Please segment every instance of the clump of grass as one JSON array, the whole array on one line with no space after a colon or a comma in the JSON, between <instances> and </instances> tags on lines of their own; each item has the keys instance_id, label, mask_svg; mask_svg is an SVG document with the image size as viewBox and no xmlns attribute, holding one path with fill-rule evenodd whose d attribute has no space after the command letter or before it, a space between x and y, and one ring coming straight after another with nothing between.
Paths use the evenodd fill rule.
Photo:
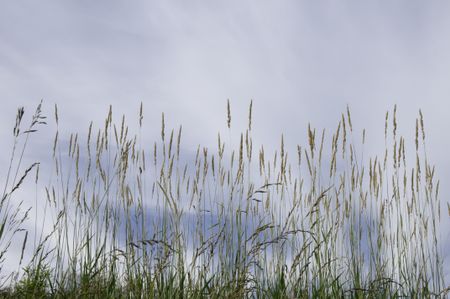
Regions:
<instances>
[{"instance_id":1,"label":"clump of grass","mask_svg":"<svg viewBox=\"0 0 450 299\"><path fill-rule=\"evenodd\" d=\"M279 150L269 157L262 146L256 152L252 137L252 106L251 102L247 129L242 133L236 150L228 147L219 133L216 149L198 147L194 158L186 157L182 145L182 128L167 130L163 113L161 125L161 139L150 147L141 143L141 135L130 133L124 115L119 123L114 122L111 107L103 125L97 130L92 122L84 139L76 133L71 134L68 143L61 142L59 129L55 136L52 155L55 173L46 191L46 210L53 220L51 233L41 236L30 261L19 280L11 284L5 294L18 297L87 298L314 298L337 297L366 298L433 297L446 295L438 228L440 221L439 183L434 176L434 166L429 164L425 151L425 130L421 111L416 123L415 151L407 152L405 139L398 135L396 109L385 118L385 151L379 156L364 158L362 154L366 137L364 132L354 132L349 108L341 117L331 135L308 126L308 139L306 145L298 145L295 157L289 155L282 135ZM226 117L228 130L232 130L230 102L228 100ZM141 130L144 115L142 104L137 121ZM59 117L55 106L55 122L58 127ZM42 121L40 115L34 125Z\"/></svg>"}]
</instances>

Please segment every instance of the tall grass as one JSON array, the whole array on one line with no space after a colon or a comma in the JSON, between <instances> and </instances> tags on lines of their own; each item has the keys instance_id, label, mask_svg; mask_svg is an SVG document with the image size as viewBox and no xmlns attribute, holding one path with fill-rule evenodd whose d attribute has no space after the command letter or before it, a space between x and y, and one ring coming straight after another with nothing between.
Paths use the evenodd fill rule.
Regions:
<instances>
[{"instance_id":1,"label":"tall grass","mask_svg":"<svg viewBox=\"0 0 450 299\"><path fill-rule=\"evenodd\" d=\"M39 163L34 163L29 166L21 173L23 159L28 142L30 134L36 132L39 125L46 124L45 119L41 111L42 101L37 107L28 126L22 131L23 124L24 108L22 107L17 111L15 124L13 130L13 144L6 175L4 179L4 186L0 201L0 287L5 287L3 282L12 278L13 273L4 274L3 266L5 261L6 255L11 246L14 237L21 233L25 232L23 240L22 253L16 264L20 267L23 260L23 255L27 241L28 235L28 231L24 230L23 226L28 217L31 208L24 206L24 200L17 201L13 196L21 186L28 174L36 167L36 180L38 179L39 167Z\"/></svg>"},{"instance_id":2,"label":"tall grass","mask_svg":"<svg viewBox=\"0 0 450 299\"><path fill-rule=\"evenodd\" d=\"M103 125L96 130L92 122L86 135L71 134L67 143L59 139L64 133L57 130L52 148L53 174L44 199L34 208L44 209L46 217L37 226L48 226L48 219L52 219L50 233L41 233L35 245L29 245L25 234L21 253L32 251L30 262L4 288L3 297L106 298L313 298L346 297L352 298L445 297L449 289L445 287L441 244L438 230L440 221L439 183L434 176L436 170L428 161L425 150L425 131L421 112L416 122L414 148L411 152L406 150L405 139L398 135L396 109L385 115L385 151L374 157L363 157L365 132L354 132L349 109L342 116L331 134L308 127L306 144L298 146L295 155L289 155L281 135L279 150L268 156L262 146L256 150L252 140L252 104L249 105L248 128L241 134L237 149L230 148L219 133L215 149L198 147L193 157L182 145L182 127L167 131L163 113L160 139L150 146L142 141L143 106L137 116L138 134L131 133L124 117L115 123L111 108ZM1 217L0 244L4 254L30 212L20 204L12 211L11 196L15 189L5 188L0 207ZM43 121L39 107L25 138ZM226 115L228 130L232 127L230 106L228 102ZM16 184L19 164L11 185L19 187L23 179ZM23 110L19 110L16 127L20 126ZM58 112L55 106L55 123L59 126ZM14 129L14 138L20 138L19 129ZM38 164L34 164L25 171L24 177ZM7 187L12 176L8 171Z\"/></svg>"}]
</instances>

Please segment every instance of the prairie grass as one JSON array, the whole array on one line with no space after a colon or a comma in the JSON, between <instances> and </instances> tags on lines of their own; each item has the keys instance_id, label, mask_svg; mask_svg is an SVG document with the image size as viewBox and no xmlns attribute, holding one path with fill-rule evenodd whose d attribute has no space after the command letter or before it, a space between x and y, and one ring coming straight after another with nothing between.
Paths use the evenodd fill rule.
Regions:
<instances>
[{"instance_id":1,"label":"prairie grass","mask_svg":"<svg viewBox=\"0 0 450 299\"><path fill-rule=\"evenodd\" d=\"M163 113L159 140L150 145L142 142L143 106L137 115L138 133L131 133L124 116L116 123L111 108L103 125L96 129L92 122L86 134L56 132L53 145L49 145L53 162L51 178L43 197L30 208L13 200L13 195L34 168L38 179L38 164L33 164L19 177L25 146L17 153L16 145L19 138L28 138L44 120L39 106L28 129L21 133L23 107L17 114L11 165L7 176L0 206L0 266L14 238L22 237L21 258L17 262L17 272L2 276L2 297L12 298L400 298L445 297L449 291L445 284L439 228L441 216L439 184L435 177L435 169L427 159L423 117L421 111L416 122L414 148L407 152L405 139L397 134L396 108L385 116L385 150L378 156L364 158L365 132L354 132L349 109L342 114L333 133L308 127L306 144L297 146L297 151L291 156L285 145L285 137L281 136L279 149L269 156L261 145L257 150L252 141L252 104L249 105L247 130L241 133L237 148L230 148L219 133L216 148L198 147L193 157L182 145L182 127L167 130ZM32 209L43 211L45 216L35 222L34 245L27 241L29 232L23 228ZM231 109L228 101L226 116L228 130L232 129ZM54 121L59 128L58 110L55 106ZM23 256L28 253L32 254L25 264Z\"/></svg>"}]
</instances>

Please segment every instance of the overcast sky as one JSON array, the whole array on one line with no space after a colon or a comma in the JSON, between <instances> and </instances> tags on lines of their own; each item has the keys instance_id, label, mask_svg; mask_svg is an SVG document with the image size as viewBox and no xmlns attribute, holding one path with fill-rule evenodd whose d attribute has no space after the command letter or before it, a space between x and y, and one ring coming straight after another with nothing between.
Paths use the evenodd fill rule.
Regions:
<instances>
[{"instance_id":1,"label":"overcast sky","mask_svg":"<svg viewBox=\"0 0 450 299\"><path fill-rule=\"evenodd\" d=\"M164 111L170 126L184 125L186 149L201 144L215 144L217 131L225 128L226 99L230 99L238 128L246 122L247 104L253 98L255 137L260 143L277 144L282 131L289 143L305 143L304 132L309 121L319 128L333 128L348 103L353 113L353 120L360 128L365 126L375 145L384 132L384 112L398 105L401 131L413 137L415 121L419 107L424 113L428 138L428 156L438 167L437 171L443 186L442 201L447 202L450 194L450 116L450 1L442 1L193 1L87 1L0 1L0 142L3 149L9 149L16 108L23 105L30 114L40 100L44 99L44 114L52 115L53 105L58 103L62 125L67 131L87 129L90 119L101 124L111 103L116 114L124 113L131 117L137 114L140 102L144 103L146 125L159 130L160 114ZM31 155L38 158L48 151L52 144L37 140ZM8 155L1 155L1 177ZM54 131L44 129L44 136L52 136Z\"/></svg>"}]
</instances>

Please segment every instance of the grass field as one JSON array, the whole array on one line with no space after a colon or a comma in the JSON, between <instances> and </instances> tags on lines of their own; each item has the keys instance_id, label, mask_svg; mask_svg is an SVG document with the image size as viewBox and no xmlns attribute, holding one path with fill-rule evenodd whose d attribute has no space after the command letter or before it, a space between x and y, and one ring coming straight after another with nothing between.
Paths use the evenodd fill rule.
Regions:
<instances>
[{"instance_id":1,"label":"grass field","mask_svg":"<svg viewBox=\"0 0 450 299\"><path fill-rule=\"evenodd\" d=\"M364 157L365 132L354 132L349 109L343 113L333 132L308 127L308 139L293 152L288 153L281 135L278 151L268 155L262 146L252 144L252 107L250 103L248 125L233 150L219 133L216 148L198 147L194 156L185 152L182 143L182 128L167 129L162 115L160 138L153 144L143 144L141 133L129 130L125 118L114 122L111 109L100 129L91 124L87 133L56 132L54 143L47 145L54 164L49 184L45 189L46 198L38 198L36 203L17 200L16 191L38 180L39 164L21 165L29 137L46 122L61 122L56 108L51 120L43 117L40 104L27 128L24 124L23 109L19 109L14 130L14 147L0 206L0 260L2 266L15 241L20 247L16 273L2 272L2 296L6 298L349 298L400 298L445 297L450 290L445 284L439 228L441 213L438 180L434 177L435 169L427 159L423 119L421 111L416 121L414 148L407 149L405 139L397 133L396 108L385 115L385 150L375 157ZM46 216L35 219L34 232L23 229L36 208ZM229 102L225 117L229 131L232 126ZM142 107L133 122L142 126ZM31 251L31 259L23 258ZM447 206L442 211L447 218Z\"/></svg>"}]
</instances>

